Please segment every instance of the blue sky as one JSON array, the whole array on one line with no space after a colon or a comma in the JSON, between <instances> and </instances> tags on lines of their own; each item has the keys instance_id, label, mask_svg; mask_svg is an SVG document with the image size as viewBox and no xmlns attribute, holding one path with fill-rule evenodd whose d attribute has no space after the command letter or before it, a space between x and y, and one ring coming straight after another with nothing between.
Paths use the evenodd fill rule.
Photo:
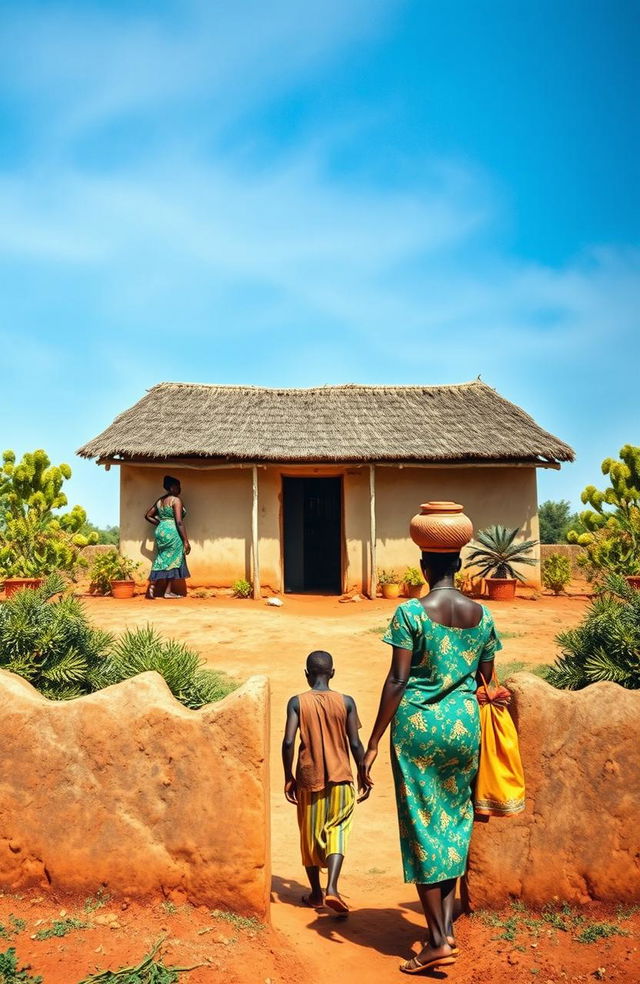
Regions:
<instances>
[{"instance_id":1,"label":"blue sky","mask_svg":"<svg viewBox=\"0 0 640 984\"><path fill-rule=\"evenodd\" d=\"M299 385L348 382L438 384L481 377L577 449L577 464L540 475L540 497L577 499L582 486L599 477L599 462L627 442L640 443L637 385L640 296L640 72L640 8L631 0L447 0L262 0L116 0L112 2L4 0L0 14L0 340L4 360L2 445L21 451L41 446L75 469L69 492L100 523L117 521L117 476L74 458L74 451L153 384L163 380Z\"/></svg>"}]
</instances>

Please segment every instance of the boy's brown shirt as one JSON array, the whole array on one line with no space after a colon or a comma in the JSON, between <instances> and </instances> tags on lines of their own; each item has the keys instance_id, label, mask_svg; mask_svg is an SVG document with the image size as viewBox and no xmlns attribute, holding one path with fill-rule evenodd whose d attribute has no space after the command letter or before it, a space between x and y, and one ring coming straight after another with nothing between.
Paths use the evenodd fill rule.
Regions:
<instances>
[{"instance_id":1,"label":"boy's brown shirt","mask_svg":"<svg viewBox=\"0 0 640 984\"><path fill-rule=\"evenodd\" d=\"M300 744L296 774L296 781L299 786L313 792L325 789L328 785L353 781L349 752L349 744L346 725L347 713L344 697L341 693L329 690L310 690L298 695L299 705Z\"/></svg>"}]
</instances>

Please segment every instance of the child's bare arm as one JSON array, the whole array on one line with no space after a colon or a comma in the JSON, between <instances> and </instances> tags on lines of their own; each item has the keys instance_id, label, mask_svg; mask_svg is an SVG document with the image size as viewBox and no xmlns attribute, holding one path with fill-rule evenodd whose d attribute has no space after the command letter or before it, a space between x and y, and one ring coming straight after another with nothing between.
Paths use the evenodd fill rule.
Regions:
<instances>
[{"instance_id":1,"label":"child's bare arm","mask_svg":"<svg viewBox=\"0 0 640 984\"><path fill-rule=\"evenodd\" d=\"M356 705L353 698L346 696L345 701L347 712L346 728L351 752L358 770L358 776L359 776L365 752L359 734L360 723ZM366 798L369 794L369 790L359 786L363 794L362 798Z\"/></svg>"},{"instance_id":2,"label":"child's bare arm","mask_svg":"<svg viewBox=\"0 0 640 984\"><path fill-rule=\"evenodd\" d=\"M297 805L297 792L295 779L293 773L293 764L295 748L295 739L299 724L299 698L295 696L288 701L285 731L282 746L282 759L284 771L285 783L284 791L286 799L293 804Z\"/></svg>"}]
</instances>

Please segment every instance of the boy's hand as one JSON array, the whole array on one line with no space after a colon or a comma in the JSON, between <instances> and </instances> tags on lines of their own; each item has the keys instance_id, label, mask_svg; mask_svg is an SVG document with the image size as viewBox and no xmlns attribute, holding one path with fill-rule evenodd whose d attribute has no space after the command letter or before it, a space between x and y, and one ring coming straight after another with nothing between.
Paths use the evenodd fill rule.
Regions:
<instances>
[{"instance_id":1,"label":"boy's hand","mask_svg":"<svg viewBox=\"0 0 640 984\"><path fill-rule=\"evenodd\" d=\"M298 805L297 790L297 784L295 779L290 779L285 783L284 794L287 801L294 805Z\"/></svg>"},{"instance_id":2,"label":"boy's hand","mask_svg":"<svg viewBox=\"0 0 640 984\"><path fill-rule=\"evenodd\" d=\"M370 771L378 755L378 751L375 747L374 749L368 749L365 755L359 770L359 781L358 783L361 794L358 801L361 802L368 798L374 783L370 775Z\"/></svg>"}]
</instances>

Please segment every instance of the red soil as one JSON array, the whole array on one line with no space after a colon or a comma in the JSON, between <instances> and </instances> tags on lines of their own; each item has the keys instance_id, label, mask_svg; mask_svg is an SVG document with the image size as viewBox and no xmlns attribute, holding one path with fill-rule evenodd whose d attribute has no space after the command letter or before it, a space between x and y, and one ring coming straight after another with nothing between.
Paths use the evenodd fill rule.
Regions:
<instances>
[{"instance_id":1,"label":"red soil","mask_svg":"<svg viewBox=\"0 0 640 984\"><path fill-rule=\"evenodd\" d=\"M151 942L167 932L171 964L193 964L208 957L217 963L180 978L187 984L262 983L333 982L343 979L381 984L402 979L397 969L400 959L410 956L425 932L414 889L402 882L394 801L386 742L376 765L376 785L370 800L358 809L342 887L353 911L347 922L308 910L299 904L306 887L298 850L295 810L284 801L281 789L279 751L286 698L304 688L303 661L310 648L327 648L334 653L337 669L335 686L356 697L366 742L390 655L378 636L397 603L384 601L341 604L335 598L285 597L281 610L263 603L225 598L164 601L88 599L89 612L98 624L114 631L152 621L162 631L200 649L209 664L242 678L259 671L270 674L273 707L272 760L273 928L252 935L213 918L205 911L180 906L176 914L167 914L158 900L121 909L119 899L87 918L114 912L122 929L96 927L48 941L32 941L35 920L57 918L61 908L78 911L58 899L0 897L0 923L6 923L9 911L30 921L15 941L20 957L45 977L45 984L74 984L96 966L113 968L139 960ZM598 943L585 944L543 922L538 924L533 933L521 924L514 940L496 940L505 930L463 915L455 926L462 954L450 973L435 972L431 978L469 984L515 984L535 980L544 984L602 979L627 984L640 981L639 913L620 923L616 912L594 904L582 911L587 920L614 922L630 936L614 936ZM534 665L554 660L556 632L578 622L587 602L579 591L568 597L524 597L491 606L499 629L506 634L499 664L519 661Z\"/></svg>"}]
</instances>

